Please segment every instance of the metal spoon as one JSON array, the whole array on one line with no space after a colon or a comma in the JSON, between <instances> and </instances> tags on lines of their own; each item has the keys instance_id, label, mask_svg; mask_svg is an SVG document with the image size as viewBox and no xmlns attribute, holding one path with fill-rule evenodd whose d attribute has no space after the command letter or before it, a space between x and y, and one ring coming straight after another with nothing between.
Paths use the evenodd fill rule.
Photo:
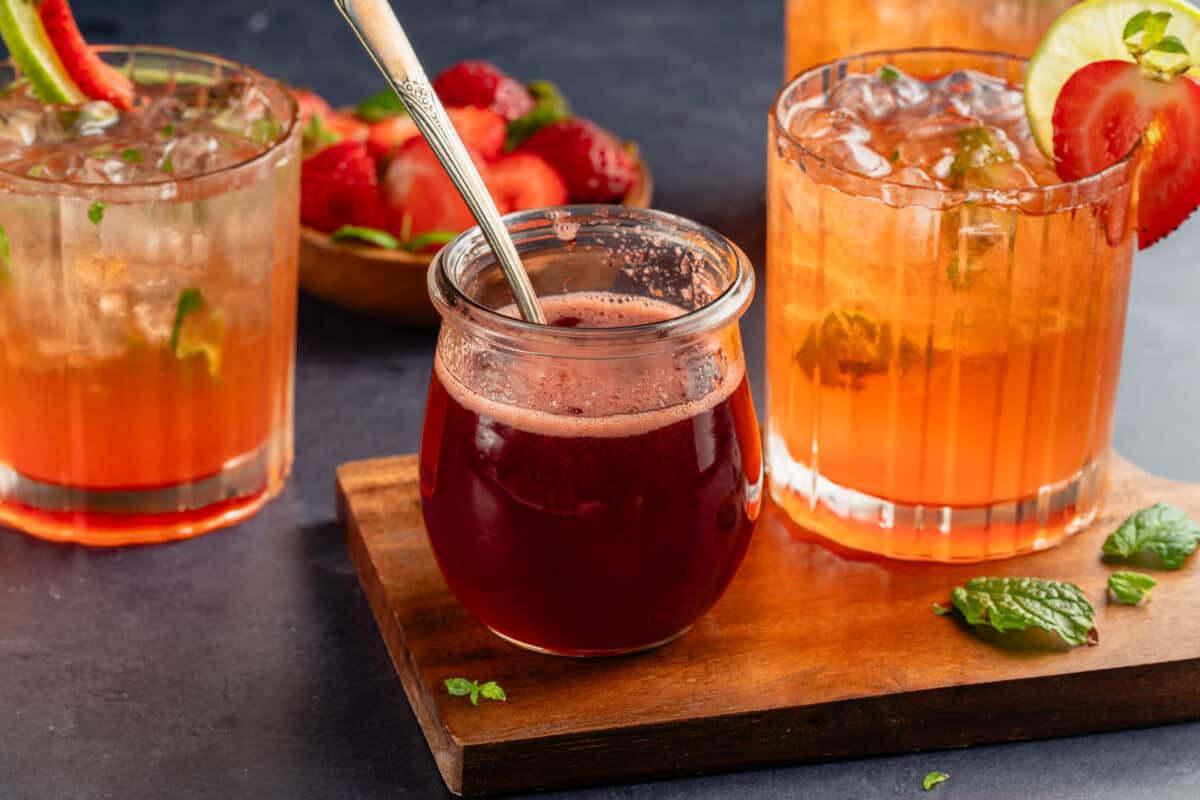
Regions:
<instances>
[{"instance_id":1,"label":"metal spoon","mask_svg":"<svg viewBox=\"0 0 1200 800\"><path fill-rule=\"evenodd\" d=\"M522 317L531 322L546 323L528 276L492 198L432 87L404 31L387 0L334 0L336 5L399 97L465 201L496 257L509 284Z\"/></svg>"}]
</instances>

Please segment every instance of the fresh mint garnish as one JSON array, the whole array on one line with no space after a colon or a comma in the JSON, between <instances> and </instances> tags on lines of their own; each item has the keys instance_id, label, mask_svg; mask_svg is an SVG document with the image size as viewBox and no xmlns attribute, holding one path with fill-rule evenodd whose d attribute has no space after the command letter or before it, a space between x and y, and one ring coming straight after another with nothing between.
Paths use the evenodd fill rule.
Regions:
<instances>
[{"instance_id":1,"label":"fresh mint garnish","mask_svg":"<svg viewBox=\"0 0 1200 800\"><path fill-rule=\"evenodd\" d=\"M47 170L44 164L35 164L28 169L26 173L27 177L40 179L46 176Z\"/></svg>"},{"instance_id":2,"label":"fresh mint garnish","mask_svg":"<svg viewBox=\"0 0 1200 800\"><path fill-rule=\"evenodd\" d=\"M481 685L476 681L471 681L464 678L453 678L445 680L445 684L448 692L451 696L468 696L473 705L478 706L480 697L498 701L506 701L506 695L502 688L494 681L489 681Z\"/></svg>"},{"instance_id":3,"label":"fresh mint garnish","mask_svg":"<svg viewBox=\"0 0 1200 800\"><path fill-rule=\"evenodd\" d=\"M548 81L541 80L529 83L527 87L535 102L534 109L522 116L508 123L508 132L505 144L505 151L511 152L536 132L549 125L570 118L571 112L568 101L555 84Z\"/></svg>"},{"instance_id":4,"label":"fresh mint garnish","mask_svg":"<svg viewBox=\"0 0 1200 800\"><path fill-rule=\"evenodd\" d=\"M1167 35L1166 31L1172 16L1171 12L1143 10L1129 19L1122 32L1122 38L1127 50L1137 63L1147 71L1150 77L1169 79L1188 70L1192 65L1188 49L1176 35Z\"/></svg>"},{"instance_id":5,"label":"fresh mint garnish","mask_svg":"<svg viewBox=\"0 0 1200 800\"><path fill-rule=\"evenodd\" d=\"M889 65L885 65L879 69L879 75L882 80L886 82L893 82L900 78L900 73L893 67Z\"/></svg>"},{"instance_id":6,"label":"fresh mint garnish","mask_svg":"<svg viewBox=\"0 0 1200 800\"><path fill-rule=\"evenodd\" d=\"M950 776L948 774L936 771L931 771L925 775L922 781L922 789L927 792L932 790L934 786L948 780Z\"/></svg>"},{"instance_id":7,"label":"fresh mint garnish","mask_svg":"<svg viewBox=\"0 0 1200 800\"><path fill-rule=\"evenodd\" d=\"M898 162L900 155L898 149L892 151L888 158L889 162L894 163Z\"/></svg>"},{"instance_id":8,"label":"fresh mint garnish","mask_svg":"<svg viewBox=\"0 0 1200 800\"><path fill-rule=\"evenodd\" d=\"M201 289L191 287L183 290L180 294L177 302L177 306L171 333L170 344L172 351L179 357L184 357L180 352L180 336L183 323L187 316L203 309L205 303Z\"/></svg>"},{"instance_id":9,"label":"fresh mint garnish","mask_svg":"<svg viewBox=\"0 0 1200 800\"><path fill-rule=\"evenodd\" d=\"M168 175L173 174L174 170L173 161L173 151L166 153L166 154L161 161L159 167L160 171Z\"/></svg>"},{"instance_id":10,"label":"fresh mint garnish","mask_svg":"<svg viewBox=\"0 0 1200 800\"><path fill-rule=\"evenodd\" d=\"M1116 572L1109 576L1107 584L1118 602L1123 604L1136 605L1149 596L1150 589L1158 583L1155 579L1145 574L1134 572Z\"/></svg>"},{"instance_id":11,"label":"fresh mint garnish","mask_svg":"<svg viewBox=\"0 0 1200 800\"><path fill-rule=\"evenodd\" d=\"M123 161L130 163L141 163L144 157L142 151L136 148L126 148L120 154Z\"/></svg>"},{"instance_id":12,"label":"fresh mint garnish","mask_svg":"<svg viewBox=\"0 0 1200 800\"><path fill-rule=\"evenodd\" d=\"M1159 503L1133 513L1105 540L1102 550L1105 555L1116 558L1129 559L1140 554L1156 556L1164 569L1179 569L1200 543L1200 526L1182 509L1166 503Z\"/></svg>"},{"instance_id":13,"label":"fresh mint garnish","mask_svg":"<svg viewBox=\"0 0 1200 800\"><path fill-rule=\"evenodd\" d=\"M405 250L411 252L418 252L432 245L443 245L450 242L459 235L458 232L442 230L436 230L423 233L405 241L401 246Z\"/></svg>"},{"instance_id":14,"label":"fresh mint garnish","mask_svg":"<svg viewBox=\"0 0 1200 800\"><path fill-rule=\"evenodd\" d=\"M335 241L356 240L389 250L399 249L400 244L396 237L389 233L378 229L363 226L343 225L331 234L331 239Z\"/></svg>"},{"instance_id":15,"label":"fresh mint garnish","mask_svg":"<svg viewBox=\"0 0 1200 800\"><path fill-rule=\"evenodd\" d=\"M302 147L305 153L312 153L339 142L342 138L336 132L328 128L323 117L320 113L313 113L308 123L302 130Z\"/></svg>"},{"instance_id":16,"label":"fresh mint garnish","mask_svg":"<svg viewBox=\"0 0 1200 800\"><path fill-rule=\"evenodd\" d=\"M91 204L88 210L87 216L90 222L95 225L100 225L103 219L106 206L104 202L96 201Z\"/></svg>"},{"instance_id":17,"label":"fresh mint garnish","mask_svg":"<svg viewBox=\"0 0 1200 800\"><path fill-rule=\"evenodd\" d=\"M1000 633L1038 629L1057 635L1069 645L1097 644L1098 636L1094 623L1094 610L1083 591L1076 584L1036 578L980 577L968 580L964 587L955 587L952 592L953 605L969 624L990 626Z\"/></svg>"},{"instance_id":18,"label":"fresh mint garnish","mask_svg":"<svg viewBox=\"0 0 1200 800\"><path fill-rule=\"evenodd\" d=\"M175 127L173 123L167 123L160 131L161 138L168 139L175 135Z\"/></svg>"},{"instance_id":19,"label":"fresh mint garnish","mask_svg":"<svg viewBox=\"0 0 1200 800\"><path fill-rule=\"evenodd\" d=\"M392 88L387 87L364 99L355 107L354 114L357 118L369 122L378 122L396 116L408 114L407 110Z\"/></svg>"},{"instance_id":20,"label":"fresh mint garnish","mask_svg":"<svg viewBox=\"0 0 1200 800\"><path fill-rule=\"evenodd\" d=\"M214 379L219 379L221 367L222 350L220 341L222 326L219 312L208 310L206 300L199 288L192 287L182 290L177 301L175 315L171 333L170 346L175 357L181 361L197 355L204 355L208 373ZM203 311L207 311L207 318L201 325L193 327L187 336L183 330L186 321L189 317Z\"/></svg>"},{"instance_id":21,"label":"fresh mint garnish","mask_svg":"<svg viewBox=\"0 0 1200 800\"><path fill-rule=\"evenodd\" d=\"M10 241L4 226L0 224L0 284L7 284L11 282L10 264L11 252Z\"/></svg>"},{"instance_id":22,"label":"fresh mint garnish","mask_svg":"<svg viewBox=\"0 0 1200 800\"><path fill-rule=\"evenodd\" d=\"M981 168L993 163L1011 160L1012 156L1007 149L1000 147L991 131L982 125L956 131L960 148L951 164L950 169L951 177L960 178L970 170Z\"/></svg>"}]
</instances>

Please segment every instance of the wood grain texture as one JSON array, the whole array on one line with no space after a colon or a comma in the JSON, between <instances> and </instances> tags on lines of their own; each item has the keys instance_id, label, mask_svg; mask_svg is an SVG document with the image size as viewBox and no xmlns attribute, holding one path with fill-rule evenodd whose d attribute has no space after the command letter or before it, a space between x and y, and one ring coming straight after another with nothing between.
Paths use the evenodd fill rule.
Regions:
<instances>
[{"instance_id":1,"label":"wood grain texture","mask_svg":"<svg viewBox=\"0 0 1200 800\"><path fill-rule=\"evenodd\" d=\"M1117 458L1108 509L1091 529L1044 553L989 564L951 565L892 562L834 549L767 507L742 570L718 605L684 637L652 653L615 659L577 660L535 655L506 644L478 624L449 594L429 550L422 522L414 455L345 464L337 472L338 511L357 570L409 700L450 790L467 795L622 781L815 760L963 746L1200 719L1200 584L1193 564L1174 572L1155 572L1154 600L1137 608L1108 604L1104 585L1113 568L1100 560L1100 546L1106 534L1133 510L1163 499L1200 515L1200 486L1158 479ZM1096 605L1100 644L1090 648L1021 648L984 641L965 624L931 614L933 602L947 603L950 587L980 575L1033 575L1078 582ZM497 680L508 692L508 703L483 702L478 708L444 691L445 678Z\"/></svg>"},{"instance_id":2,"label":"wood grain texture","mask_svg":"<svg viewBox=\"0 0 1200 800\"><path fill-rule=\"evenodd\" d=\"M387 250L345 242L333 242L327 233L302 225L300 232L299 284L307 292L345 310L382 320L417 326L434 326L440 318L430 302L426 285L426 276L432 255ZM645 208L650 206L653 193L653 180L646 163L638 161L638 180L622 200L622 205Z\"/></svg>"}]
</instances>

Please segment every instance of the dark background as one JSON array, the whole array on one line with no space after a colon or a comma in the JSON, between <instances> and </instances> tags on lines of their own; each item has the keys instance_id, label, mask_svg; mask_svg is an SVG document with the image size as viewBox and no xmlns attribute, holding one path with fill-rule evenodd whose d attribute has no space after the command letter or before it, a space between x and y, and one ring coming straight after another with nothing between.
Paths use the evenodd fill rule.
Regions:
<instances>
[{"instance_id":1,"label":"dark background","mask_svg":"<svg viewBox=\"0 0 1200 800\"><path fill-rule=\"evenodd\" d=\"M108 551L51 545L0 529L0 798L423 798L444 796L442 784L383 648L333 519L333 468L347 460L415 450L434 339L432 331L405 331L362 321L301 298L297 375L297 464L284 494L248 524L175 545ZM756 263L763 263L765 114L781 74L781 1L617 0L596 3L538 0L405 0L397 8L430 74L464 57L490 58L521 78L549 77L559 82L579 112L639 142L657 177L656 205L708 223L740 242ZM919 797L921 775L936 768L953 776L934 792L943 799L1188 798L1200 797L1200 724L1141 731L586 790L570 798ZM376 89L381 81L335 11L325 0L74 0L80 23L93 42L147 42L217 52L347 103ZM1200 224L1194 220L1182 232L1137 259L1116 430L1118 449L1141 465L1170 477L1200 479L1200 380L1195 369L1200 326ZM746 323L752 374L761 398L762 334L758 303Z\"/></svg>"}]
</instances>

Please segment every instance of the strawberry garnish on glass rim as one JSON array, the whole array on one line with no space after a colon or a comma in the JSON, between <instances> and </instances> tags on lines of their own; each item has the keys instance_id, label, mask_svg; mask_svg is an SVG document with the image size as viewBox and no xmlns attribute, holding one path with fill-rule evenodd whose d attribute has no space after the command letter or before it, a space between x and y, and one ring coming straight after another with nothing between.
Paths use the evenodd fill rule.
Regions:
<instances>
[{"instance_id":1,"label":"strawberry garnish on glass rim","mask_svg":"<svg viewBox=\"0 0 1200 800\"><path fill-rule=\"evenodd\" d=\"M127 110L133 106L133 85L129 78L104 62L94 50L88 46L77 25L67 0L40 0L39 15L47 35L64 67L80 90L88 97L98 100L106 100L118 109Z\"/></svg>"},{"instance_id":2,"label":"strawberry garnish on glass rim","mask_svg":"<svg viewBox=\"0 0 1200 800\"><path fill-rule=\"evenodd\" d=\"M1200 204L1200 81L1186 73L1197 65L1182 38L1167 32L1173 15L1170 11L1144 9L1130 17L1119 34L1126 52L1113 54L1118 57L1088 63L1073 72L1058 92L1050 118L1053 155L1058 173L1065 180L1077 180L1103 171L1138 150L1137 204L1139 249L1147 248L1177 228ZM1116 6L1120 0L1094 0L1064 14L1083 16L1089 9ZM1030 67L1031 77L1038 81L1036 58ZM1062 36L1057 26L1046 37Z\"/></svg>"}]
</instances>

